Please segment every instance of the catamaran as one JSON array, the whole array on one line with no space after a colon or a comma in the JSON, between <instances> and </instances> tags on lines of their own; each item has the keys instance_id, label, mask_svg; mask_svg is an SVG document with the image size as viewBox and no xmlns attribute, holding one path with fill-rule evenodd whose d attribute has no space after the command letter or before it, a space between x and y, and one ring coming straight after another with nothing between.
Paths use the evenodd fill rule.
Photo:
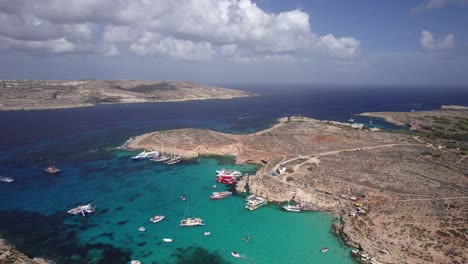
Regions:
<instances>
[{"instance_id":1,"label":"catamaran","mask_svg":"<svg viewBox=\"0 0 468 264\"><path fill-rule=\"evenodd\" d=\"M223 199L231 195L233 193L229 191L224 191L222 192L213 192L211 196L210 195L210 199L214 200L218 200Z\"/></svg>"},{"instance_id":2,"label":"catamaran","mask_svg":"<svg viewBox=\"0 0 468 264\"><path fill-rule=\"evenodd\" d=\"M203 226L204 224L202 219L200 218L196 218L192 217L192 198L190 199L189 208L189 217L180 221L180 226L192 227L195 226Z\"/></svg>"},{"instance_id":3,"label":"catamaran","mask_svg":"<svg viewBox=\"0 0 468 264\"><path fill-rule=\"evenodd\" d=\"M95 207L93 207L92 208L91 203L85 205L81 205L75 208L73 208L67 211L67 213L76 215L81 213L84 217L85 215L85 213L91 213L95 212Z\"/></svg>"},{"instance_id":4,"label":"catamaran","mask_svg":"<svg viewBox=\"0 0 468 264\"><path fill-rule=\"evenodd\" d=\"M136 160L149 159L156 157L160 154L159 153L158 151L152 151L146 152L144 149L144 151L135 156L131 157L132 160Z\"/></svg>"},{"instance_id":5,"label":"catamaran","mask_svg":"<svg viewBox=\"0 0 468 264\"><path fill-rule=\"evenodd\" d=\"M268 204L268 199L254 195L251 195L246 198L247 204L246 202L245 208L252 211L257 209Z\"/></svg>"},{"instance_id":6,"label":"catamaran","mask_svg":"<svg viewBox=\"0 0 468 264\"><path fill-rule=\"evenodd\" d=\"M14 181L14 179L10 177L0 177L0 181L3 182L10 183Z\"/></svg>"}]
</instances>

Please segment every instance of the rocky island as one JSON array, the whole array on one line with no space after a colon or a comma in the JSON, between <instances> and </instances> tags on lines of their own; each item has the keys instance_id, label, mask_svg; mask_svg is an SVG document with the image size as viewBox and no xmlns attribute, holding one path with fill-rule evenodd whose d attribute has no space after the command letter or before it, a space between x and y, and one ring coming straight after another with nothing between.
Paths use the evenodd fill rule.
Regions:
<instances>
[{"instance_id":1,"label":"rocky island","mask_svg":"<svg viewBox=\"0 0 468 264\"><path fill-rule=\"evenodd\" d=\"M417 134L407 131L378 131L330 121L323 121L302 117L279 118L279 122L269 129L248 135L236 135L189 128L156 132L138 136L128 144L126 148L151 150L160 149L161 144L183 158L192 158L202 155L234 155L237 163L257 163L263 165L255 175L243 177L236 187L239 192L248 191L266 197L275 202L283 202L293 199L307 210L328 211L341 215L342 222L332 228L349 245L357 248L354 254L361 263L466 263L468 259L467 225L468 209L467 202L468 164L465 153L459 148L447 148L431 143L428 134ZM459 112L448 114L451 124L443 129L456 129L455 133L468 134L454 122L468 123L468 112L464 110L450 110ZM464 146L466 139L452 139L452 144ZM411 118L404 122L416 125Z\"/></svg>"},{"instance_id":2,"label":"rocky island","mask_svg":"<svg viewBox=\"0 0 468 264\"><path fill-rule=\"evenodd\" d=\"M187 82L171 81L151 81L129 80L46 80L42 81L36 80L0 80L0 110L28 110L51 109L69 108L89 106L100 104L123 103L166 102L195 100L214 99L229 99L256 95L248 92L213 86L204 85Z\"/></svg>"}]
</instances>

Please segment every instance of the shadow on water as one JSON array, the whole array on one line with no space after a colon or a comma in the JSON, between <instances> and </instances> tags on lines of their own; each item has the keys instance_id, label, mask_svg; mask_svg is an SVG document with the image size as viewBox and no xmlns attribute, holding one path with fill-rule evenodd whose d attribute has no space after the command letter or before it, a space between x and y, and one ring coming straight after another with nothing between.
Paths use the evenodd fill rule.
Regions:
<instances>
[{"instance_id":1,"label":"shadow on water","mask_svg":"<svg viewBox=\"0 0 468 264\"><path fill-rule=\"evenodd\" d=\"M186 248L177 248L177 252L171 255L176 259L173 263L180 264L227 264L230 263L223 259L221 255L217 253L211 253L205 249L201 247L188 247Z\"/></svg>"},{"instance_id":2,"label":"shadow on water","mask_svg":"<svg viewBox=\"0 0 468 264\"><path fill-rule=\"evenodd\" d=\"M69 263L73 264L90 263L102 264L107 263L129 263L130 259L130 252L115 247L110 244L96 243L98 244L85 244L78 240L76 235L79 230L87 227L88 223L85 222L78 225L64 225L65 213L58 213L48 216L34 212L22 211L0 211L0 236L13 244L20 251L31 257L43 257L47 259L51 259L57 263ZM101 234L108 236L111 234Z\"/></svg>"}]
</instances>

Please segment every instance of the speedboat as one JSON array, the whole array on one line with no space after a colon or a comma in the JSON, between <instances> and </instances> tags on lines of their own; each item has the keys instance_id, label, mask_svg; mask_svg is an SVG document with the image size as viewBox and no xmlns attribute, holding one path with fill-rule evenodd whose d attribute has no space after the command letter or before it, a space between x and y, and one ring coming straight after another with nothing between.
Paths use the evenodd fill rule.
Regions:
<instances>
[{"instance_id":1,"label":"speedboat","mask_svg":"<svg viewBox=\"0 0 468 264\"><path fill-rule=\"evenodd\" d=\"M3 182L10 183L14 181L14 179L10 177L0 177L0 181Z\"/></svg>"},{"instance_id":2,"label":"speedboat","mask_svg":"<svg viewBox=\"0 0 468 264\"><path fill-rule=\"evenodd\" d=\"M157 151L150 151L148 152L144 151L135 156L131 157L132 160L134 160L149 159L157 157L159 154L159 152Z\"/></svg>"},{"instance_id":3,"label":"speedboat","mask_svg":"<svg viewBox=\"0 0 468 264\"><path fill-rule=\"evenodd\" d=\"M180 196L180 199L184 201L186 200L186 197L184 196Z\"/></svg>"},{"instance_id":4,"label":"speedboat","mask_svg":"<svg viewBox=\"0 0 468 264\"><path fill-rule=\"evenodd\" d=\"M213 192L211 196L210 195L210 199L215 200L219 200L227 197L233 193L229 191L224 191L222 192Z\"/></svg>"},{"instance_id":5,"label":"speedboat","mask_svg":"<svg viewBox=\"0 0 468 264\"><path fill-rule=\"evenodd\" d=\"M84 217L85 215L85 213L91 213L95 212L95 207L93 207L92 208L91 203L85 205L81 205L77 207L71 209L67 211L67 213L76 215L81 213Z\"/></svg>"},{"instance_id":6,"label":"speedboat","mask_svg":"<svg viewBox=\"0 0 468 264\"><path fill-rule=\"evenodd\" d=\"M234 258L239 258L240 256L241 255L237 252L233 251L232 253L231 251L231 256L236 257Z\"/></svg>"},{"instance_id":7,"label":"speedboat","mask_svg":"<svg viewBox=\"0 0 468 264\"><path fill-rule=\"evenodd\" d=\"M163 238L163 241L167 243L169 243L173 242L173 239L169 238Z\"/></svg>"},{"instance_id":8,"label":"speedboat","mask_svg":"<svg viewBox=\"0 0 468 264\"><path fill-rule=\"evenodd\" d=\"M138 260L133 260L129 263L134 264L140 264L142 263Z\"/></svg>"},{"instance_id":9,"label":"speedboat","mask_svg":"<svg viewBox=\"0 0 468 264\"><path fill-rule=\"evenodd\" d=\"M145 227L141 226L143 227L139 227L138 230L139 231L143 232L146 231Z\"/></svg>"},{"instance_id":10,"label":"speedboat","mask_svg":"<svg viewBox=\"0 0 468 264\"><path fill-rule=\"evenodd\" d=\"M234 170L224 169L224 168L221 170L216 170L217 176L224 176L241 177L242 175L242 173L238 171Z\"/></svg>"},{"instance_id":11,"label":"speedboat","mask_svg":"<svg viewBox=\"0 0 468 264\"><path fill-rule=\"evenodd\" d=\"M215 189L218 187L215 185L213 185L212 188Z\"/></svg>"},{"instance_id":12,"label":"speedboat","mask_svg":"<svg viewBox=\"0 0 468 264\"><path fill-rule=\"evenodd\" d=\"M328 251L328 248L327 247L323 247L320 251L322 253L324 253Z\"/></svg>"},{"instance_id":13,"label":"speedboat","mask_svg":"<svg viewBox=\"0 0 468 264\"><path fill-rule=\"evenodd\" d=\"M161 221L165 219L165 216L157 215L151 218L150 219L151 222L156 223Z\"/></svg>"}]
</instances>

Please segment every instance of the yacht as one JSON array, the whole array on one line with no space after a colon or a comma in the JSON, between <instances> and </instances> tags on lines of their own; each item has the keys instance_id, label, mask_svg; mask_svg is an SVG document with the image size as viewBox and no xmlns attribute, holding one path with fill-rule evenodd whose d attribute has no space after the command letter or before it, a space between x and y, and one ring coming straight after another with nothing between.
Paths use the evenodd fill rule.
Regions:
<instances>
[{"instance_id":1,"label":"yacht","mask_svg":"<svg viewBox=\"0 0 468 264\"><path fill-rule=\"evenodd\" d=\"M0 181L3 182L10 183L14 181L14 179L10 177L0 177Z\"/></svg>"},{"instance_id":2,"label":"yacht","mask_svg":"<svg viewBox=\"0 0 468 264\"><path fill-rule=\"evenodd\" d=\"M89 214L95 212L95 207L93 207L92 208L91 203L84 205L79 205L78 207L74 208L71 209L67 211L67 213L77 215L81 213L84 217L86 212L87 213Z\"/></svg>"},{"instance_id":3,"label":"yacht","mask_svg":"<svg viewBox=\"0 0 468 264\"><path fill-rule=\"evenodd\" d=\"M149 159L156 157L160 154L159 153L158 151L152 151L146 152L144 149L144 151L135 156L131 157L132 160L136 160Z\"/></svg>"},{"instance_id":4,"label":"yacht","mask_svg":"<svg viewBox=\"0 0 468 264\"><path fill-rule=\"evenodd\" d=\"M156 223L161 221L165 219L165 216L157 215L151 218L150 219L151 222Z\"/></svg>"},{"instance_id":5,"label":"yacht","mask_svg":"<svg viewBox=\"0 0 468 264\"><path fill-rule=\"evenodd\" d=\"M180 221L180 226L190 227L197 226L203 226L204 224L202 219L200 218L196 218L192 217L192 199L190 199L189 208L188 207L189 213L189 217Z\"/></svg>"},{"instance_id":6,"label":"yacht","mask_svg":"<svg viewBox=\"0 0 468 264\"><path fill-rule=\"evenodd\" d=\"M214 200L218 200L223 199L231 195L233 193L229 191L224 191L222 192L213 192L211 196L210 195L210 199Z\"/></svg>"},{"instance_id":7,"label":"yacht","mask_svg":"<svg viewBox=\"0 0 468 264\"><path fill-rule=\"evenodd\" d=\"M247 202L245 206L245 208L252 211L257 209L268 204L268 199L254 195L250 195L247 199L246 198Z\"/></svg>"},{"instance_id":8,"label":"yacht","mask_svg":"<svg viewBox=\"0 0 468 264\"><path fill-rule=\"evenodd\" d=\"M226 169L223 168L222 170L216 170L217 176L226 176L237 177L241 177L242 175L242 173L238 171L234 170Z\"/></svg>"},{"instance_id":9,"label":"yacht","mask_svg":"<svg viewBox=\"0 0 468 264\"><path fill-rule=\"evenodd\" d=\"M56 174L61 172L61 170L55 166L55 162L49 160L49 168L48 166L45 170L46 173L51 174Z\"/></svg>"},{"instance_id":10,"label":"yacht","mask_svg":"<svg viewBox=\"0 0 468 264\"><path fill-rule=\"evenodd\" d=\"M288 204L284 206L283 207L284 210L292 212L301 212L302 210L301 206L299 204L293 205L292 206L288 200Z\"/></svg>"},{"instance_id":11,"label":"yacht","mask_svg":"<svg viewBox=\"0 0 468 264\"><path fill-rule=\"evenodd\" d=\"M176 156L172 158L165 162L164 163L168 165L176 164L177 163L181 161L182 161L182 157L178 156Z\"/></svg>"},{"instance_id":12,"label":"yacht","mask_svg":"<svg viewBox=\"0 0 468 264\"><path fill-rule=\"evenodd\" d=\"M157 157L155 157L151 159L152 161L159 162L164 162L169 160L172 158L168 155L166 155L162 153Z\"/></svg>"}]
</instances>

